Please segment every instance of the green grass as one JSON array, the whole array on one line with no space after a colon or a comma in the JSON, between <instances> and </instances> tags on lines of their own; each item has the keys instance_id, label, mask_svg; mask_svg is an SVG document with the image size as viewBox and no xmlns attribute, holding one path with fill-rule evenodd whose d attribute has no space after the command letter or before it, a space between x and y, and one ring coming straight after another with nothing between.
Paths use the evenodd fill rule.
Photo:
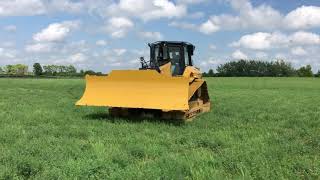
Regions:
<instances>
[{"instance_id":1,"label":"green grass","mask_svg":"<svg viewBox=\"0 0 320 180\"><path fill-rule=\"evenodd\" d=\"M320 79L288 78L211 78L207 80L213 108L211 112L200 116L190 123L177 123L151 119L136 120L121 118L115 119L108 117L106 108L97 108L75 107L74 103L81 97L84 87L84 81L75 79L0 79L0 179L23 178L48 179L100 178L125 179L214 179L222 178L239 179L320 179Z\"/></svg>"}]
</instances>

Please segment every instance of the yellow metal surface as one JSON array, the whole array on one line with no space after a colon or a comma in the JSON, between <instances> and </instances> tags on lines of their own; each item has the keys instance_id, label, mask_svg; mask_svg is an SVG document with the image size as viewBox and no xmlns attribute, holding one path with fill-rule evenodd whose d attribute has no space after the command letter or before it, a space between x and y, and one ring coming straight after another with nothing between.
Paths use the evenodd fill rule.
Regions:
<instances>
[{"instance_id":1,"label":"yellow metal surface","mask_svg":"<svg viewBox=\"0 0 320 180\"><path fill-rule=\"evenodd\" d=\"M189 93L188 99L190 99L195 92L201 87L204 82L204 80L198 79L194 80L190 85L189 88L189 92L188 95Z\"/></svg>"},{"instance_id":2,"label":"yellow metal surface","mask_svg":"<svg viewBox=\"0 0 320 180\"><path fill-rule=\"evenodd\" d=\"M161 72L160 73L168 77L172 77L171 72L171 62L167 63L161 66L160 69Z\"/></svg>"},{"instance_id":3,"label":"yellow metal surface","mask_svg":"<svg viewBox=\"0 0 320 180\"><path fill-rule=\"evenodd\" d=\"M183 77L189 78L190 83L191 82L195 79L200 79L202 78L202 74L199 69L196 68L192 66L187 66L184 71L183 73Z\"/></svg>"},{"instance_id":4,"label":"yellow metal surface","mask_svg":"<svg viewBox=\"0 0 320 180\"><path fill-rule=\"evenodd\" d=\"M75 105L90 106L104 106L113 107L136 108L156 109L179 110L188 110L189 108L188 102L190 90L189 89L189 78L181 77L170 77L160 74L154 70L116 70L111 72L108 76L86 76L86 88L82 98Z\"/></svg>"}]
</instances>

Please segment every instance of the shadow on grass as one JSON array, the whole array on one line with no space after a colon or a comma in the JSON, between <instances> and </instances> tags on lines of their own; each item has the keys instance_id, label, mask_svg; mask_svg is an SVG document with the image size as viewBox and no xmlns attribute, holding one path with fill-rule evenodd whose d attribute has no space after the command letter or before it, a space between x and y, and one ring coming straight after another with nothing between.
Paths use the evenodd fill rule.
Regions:
<instances>
[{"instance_id":1,"label":"shadow on grass","mask_svg":"<svg viewBox=\"0 0 320 180\"><path fill-rule=\"evenodd\" d=\"M102 113L97 113L89 114L85 116L86 119L91 120L105 121L113 123L123 122L136 123L150 122L151 123L162 123L171 125L176 126L181 126L185 124L185 121L181 120L173 119L167 119L143 117L136 116L126 117L116 117L112 116L107 113L104 113L100 112Z\"/></svg>"}]
</instances>

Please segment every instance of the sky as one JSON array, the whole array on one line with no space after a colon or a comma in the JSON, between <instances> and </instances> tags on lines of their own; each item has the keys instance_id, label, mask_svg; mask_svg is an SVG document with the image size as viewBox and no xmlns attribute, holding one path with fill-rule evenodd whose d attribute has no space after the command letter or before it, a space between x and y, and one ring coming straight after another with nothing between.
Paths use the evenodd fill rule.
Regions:
<instances>
[{"instance_id":1,"label":"sky","mask_svg":"<svg viewBox=\"0 0 320 180\"><path fill-rule=\"evenodd\" d=\"M29 71L33 63L38 62L44 65L51 64L74 65L77 69L92 70L107 73L113 69L135 69L139 67L139 57L143 56L148 60L149 54L147 43L161 40L188 41L196 46L194 58L195 65L204 71L215 69L218 65L228 61L241 59L272 60L283 59L297 68L308 64L312 65L314 72L320 70L320 0L314 0L162 0L0 0L0 66L20 63L29 65Z\"/></svg>"}]
</instances>

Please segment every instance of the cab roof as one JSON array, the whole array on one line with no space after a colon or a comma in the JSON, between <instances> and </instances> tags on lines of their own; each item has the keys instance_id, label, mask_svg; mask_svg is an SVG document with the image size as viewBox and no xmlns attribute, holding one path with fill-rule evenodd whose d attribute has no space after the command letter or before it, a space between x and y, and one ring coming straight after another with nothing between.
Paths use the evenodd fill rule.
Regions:
<instances>
[{"instance_id":1,"label":"cab roof","mask_svg":"<svg viewBox=\"0 0 320 180\"><path fill-rule=\"evenodd\" d=\"M164 44L172 44L181 45L185 45L194 47L194 45L188 42L180 41L157 41L152 43L151 44L151 45Z\"/></svg>"}]
</instances>

